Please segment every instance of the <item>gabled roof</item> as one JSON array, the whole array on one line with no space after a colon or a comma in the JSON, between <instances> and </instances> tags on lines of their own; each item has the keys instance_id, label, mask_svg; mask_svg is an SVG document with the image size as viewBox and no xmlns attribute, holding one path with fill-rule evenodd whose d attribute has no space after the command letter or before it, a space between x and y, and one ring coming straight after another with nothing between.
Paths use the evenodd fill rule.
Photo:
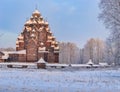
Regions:
<instances>
[{"instance_id":1,"label":"gabled roof","mask_svg":"<svg viewBox=\"0 0 120 92\"><path fill-rule=\"evenodd\" d=\"M6 55L4 53L0 51L0 55Z\"/></svg>"},{"instance_id":2,"label":"gabled roof","mask_svg":"<svg viewBox=\"0 0 120 92\"><path fill-rule=\"evenodd\" d=\"M8 59L9 57L9 55L5 54L6 55L2 56L2 59Z\"/></svg>"},{"instance_id":3,"label":"gabled roof","mask_svg":"<svg viewBox=\"0 0 120 92\"><path fill-rule=\"evenodd\" d=\"M2 55L1 59L8 59L9 55L3 52L0 52L0 55Z\"/></svg>"},{"instance_id":4,"label":"gabled roof","mask_svg":"<svg viewBox=\"0 0 120 92\"><path fill-rule=\"evenodd\" d=\"M46 63L44 59L42 58L40 58L37 63Z\"/></svg>"}]
</instances>

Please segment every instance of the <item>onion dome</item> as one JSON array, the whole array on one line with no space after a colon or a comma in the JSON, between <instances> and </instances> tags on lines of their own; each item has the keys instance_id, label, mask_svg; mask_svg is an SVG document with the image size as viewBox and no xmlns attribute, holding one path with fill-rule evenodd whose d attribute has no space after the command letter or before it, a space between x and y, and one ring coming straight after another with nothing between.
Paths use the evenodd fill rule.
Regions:
<instances>
[{"instance_id":1,"label":"onion dome","mask_svg":"<svg viewBox=\"0 0 120 92\"><path fill-rule=\"evenodd\" d=\"M52 35L52 32L50 30L46 32L48 32L48 34Z\"/></svg>"},{"instance_id":2,"label":"onion dome","mask_svg":"<svg viewBox=\"0 0 120 92\"><path fill-rule=\"evenodd\" d=\"M44 20L42 20L41 23L44 24Z\"/></svg>"},{"instance_id":3,"label":"onion dome","mask_svg":"<svg viewBox=\"0 0 120 92\"><path fill-rule=\"evenodd\" d=\"M19 47L19 41L17 39L16 43L16 47Z\"/></svg>"},{"instance_id":4,"label":"onion dome","mask_svg":"<svg viewBox=\"0 0 120 92\"><path fill-rule=\"evenodd\" d=\"M19 47L18 43L17 45L16 43L16 47Z\"/></svg>"},{"instance_id":5,"label":"onion dome","mask_svg":"<svg viewBox=\"0 0 120 92\"><path fill-rule=\"evenodd\" d=\"M21 33L18 37L18 42L24 42L24 38L22 34Z\"/></svg>"},{"instance_id":6,"label":"onion dome","mask_svg":"<svg viewBox=\"0 0 120 92\"><path fill-rule=\"evenodd\" d=\"M24 38L21 33L18 38L19 40L23 40Z\"/></svg>"},{"instance_id":7,"label":"onion dome","mask_svg":"<svg viewBox=\"0 0 120 92\"><path fill-rule=\"evenodd\" d=\"M20 44L19 43L18 39L16 42L16 45Z\"/></svg>"},{"instance_id":8,"label":"onion dome","mask_svg":"<svg viewBox=\"0 0 120 92\"><path fill-rule=\"evenodd\" d=\"M40 16L40 19L43 20L43 18L44 17Z\"/></svg>"},{"instance_id":9,"label":"onion dome","mask_svg":"<svg viewBox=\"0 0 120 92\"><path fill-rule=\"evenodd\" d=\"M53 49L58 50L59 50L59 46L58 46Z\"/></svg>"},{"instance_id":10,"label":"onion dome","mask_svg":"<svg viewBox=\"0 0 120 92\"><path fill-rule=\"evenodd\" d=\"M53 41L52 40L52 44L55 44L57 42Z\"/></svg>"},{"instance_id":11,"label":"onion dome","mask_svg":"<svg viewBox=\"0 0 120 92\"><path fill-rule=\"evenodd\" d=\"M32 28L28 26L25 26L26 31L25 29L25 31L29 32L30 30L31 32Z\"/></svg>"},{"instance_id":12,"label":"onion dome","mask_svg":"<svg viewBox=\"0 0 120 92\"><path fill-rule=\"evenodd\" d=\"M48 40L52 40L52 36L48 36Z\"/></svg>"},{"instance_id":13,"label":"onion dome","mask_svg":"<svg viewBox=\"0 0 120 92\"><path fill-rule=\"evenodd\" d=\"M31 22L33 21L29 20L25 23L25 25L29 25L33 23Z\"/></svg>"},{"instance_id":14,"label":"onion dome","mask_svg":"<svg viewBox=\"0 0 120 92\"><path fill-rule=\"evenodd\" d=\"M35 10L32 15L35 17L37 16L38 18L40 16L40 12L37 10Z\"/></svg>"},{"instance_id":15,"label":"onion dome","mask_svg":"<svg viewBox=\"0 0 120 92\"><path fill-rule=\"evenodd\" d=\"M49 25L47 21L45 22L43 23L48 26Z\"/></svg>"},{"instance_id":16,"label":"onion dome","mask_svg":"<svg viewBox=\"0 0 120 92\"><path fill-rule=\"evenodd\" d=\"M49 26L48 28L47 26L46 31L49 32L50 30Z\"/></svg>"},{"instance_id":17,"label":"onion dome","mask_svg":"<svg viewBox=\"0 0 120 92\"><path fill-rule=\"evenodd\" d=\"M56 45L58 45L58 42L55 42Z\"/></svg>"},{"instance_id":18,"label":"onion dome","mask_svg":"<svg viewBox=\"0 0 120 92\"><path fill-rule=\"evenodd\" d=\"M47 42L52 42L52 36L48 36Z\"/></svg>"},{"instance_id":19,"label":"onion dome","mask_svg":"<svg viewBox=\"0 0 120 92\"><path fill-rule=\"evenodd\" d=\"M33 19L33 16L31 16L30 19Z\"/></svg>"},{"instance_id":20,"label":"onion dome","mask_svg":"<svg viewBox=\"0 0 120 92\"><path fill-rule=\"evenodd\" d=\"M44 24L44 20L38 20L38 23L43 25Z\"/></svg>"},{"instance_id":21,"label":"onion dome","mask_svg":"<svg viewBox=\"0 0 120 92\"><path fill-rule=\"evenodd\" d=\"M53 36L52 39L55 40L55 36Z\"/></svg>"}]
</instances>

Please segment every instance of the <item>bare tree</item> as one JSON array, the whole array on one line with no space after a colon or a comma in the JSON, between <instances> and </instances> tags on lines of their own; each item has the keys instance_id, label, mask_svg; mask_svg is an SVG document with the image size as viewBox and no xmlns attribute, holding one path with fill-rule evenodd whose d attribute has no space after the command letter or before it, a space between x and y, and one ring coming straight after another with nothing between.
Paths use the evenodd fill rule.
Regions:
<instances>
[{"instance_id":1,"label":"bare tree","mask_svg":"<svg viewBox=\"0 0 120 92\"><path fill-rule=\"evenodd\" d=\"M95 44L95 41L92 37L90 40L89 39L85 45L84 49L85 51L84 50L85 57L86 59L85 58L85 63L89 61L87 60L91 59L93 62L94 56L93 58Z\"/></svg>"},{"instance_id":2,"label":"bare tree","mask_svg":"<svg viewBox=\"0 0 120 92\"><path fill-rule=\"evenodd\" d=\"M83 64L84 62L85 56L84 52L85 54L84 49L83 47L81 50L80 48L80 63Z\"/></svg>"},{"instance_id":3,"label":"bare tree","mask_svg":"<svg viewBox=\"0 0 120 92\"><path fill-rule=\"evenodd\" d=\"M113 45L115 50L114 55L114 60L116 65L117 65L119 64L120 66L120 0L101 0L100 4L101 14L99 16L100 19L103 20L103 24L104 23L106 27L110 29L111 36L110 36L111 38L109 39L112 39L112 43L115 45Z\"/></svg>"},{"instance_id":4,"label":"bare tree","mask_svg":"<svg viewBox=\"0 0 120 92\"><path fill-rule=\"evenodd\" d=\"M99 16L100 19L103 20L104 23L107 28L114 29L116 25L117 27L117 25L120 26L120 17L119 19L120 15L120 0L101 0L101 1L99 5L102 12L101 13Z\"/></svg>"},{"instance_id":5,"label":"bare tree","mask_svg":"<svg viewBox=\"0 0 120 92\"><path fill-rule=\"evenodd\" d=\"M103 60L104 56L103 58L104 52L104 48L105 46L103 41L99 39L96 39L92 38L88 40L84 48L84 56L83 54L84 58L84 63L87 63L90 58L94 63L98 64L99 62L103 62Z\"/></svg>"},{"instance_id":6,"label":"bare tree","mask_svg":"<svg viewBox=\"0 0 120 92\"><path fill-rule=\"evenodd\" d=\"M60 42L60 56L59 57L60 63L72 64L70 63L75 64L76 64L80 62L80 52L78 51L80 51L78 47L73 43L69 42L65 43L66 42L62 42L61 44Z\"/></svg>"},{"instance_id":7,"label":"bare tree","mask_svg":"<svg viewBox=\"0 0 120 92\"><path fill-rule=\"evenodd\" d=\"M111 39L108 38L106 41L105 50L105 54L104 52L105 57L103 58L105 58L105 62L106 62L111 65L112 64L114 63L114 46L113 45L115 44L113 44Z\"/></svg>"}]
</instances>

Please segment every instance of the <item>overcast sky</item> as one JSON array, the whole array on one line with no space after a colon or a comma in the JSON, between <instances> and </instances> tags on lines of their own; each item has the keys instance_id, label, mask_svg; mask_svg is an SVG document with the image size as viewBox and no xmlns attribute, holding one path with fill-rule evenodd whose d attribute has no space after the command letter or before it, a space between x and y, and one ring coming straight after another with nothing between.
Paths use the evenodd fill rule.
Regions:
<instances>
[{"instance_id":1,"label":"overcast sky","mask_svg":"<svg viewBox=\"0 0 120 92\"><path fill-rule=\"evenodd\" d=\"M43 18L48 20L51 30L54 34L57 40L59 41L72 42L76 43L79 47L83 47L86 42L89 38L99 38L105 40L105 39L108 35L108 31L106 30L104 26L98 19L98 15L100 12L98 5L99 1L100 0L0 0L0 33L4 35L1 37L0 38L0 47L15 47L15 42L18 36L22 30L26 19L30 18L30 17L36 6L37 6L43 17Z\"/></svg>"}]
</instances>

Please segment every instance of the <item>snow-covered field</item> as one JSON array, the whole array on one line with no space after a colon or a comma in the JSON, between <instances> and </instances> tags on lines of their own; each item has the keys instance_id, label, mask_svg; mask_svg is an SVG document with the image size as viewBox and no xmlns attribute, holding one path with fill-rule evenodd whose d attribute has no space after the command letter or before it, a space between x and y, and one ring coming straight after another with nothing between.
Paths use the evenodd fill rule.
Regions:
<instances>
[{"instance_id":1,"label":"snow-covered field","mask_svg":"<svg viewBox=\"0 0 120 92\"><path fill-rule=\"evenodd\" d=\"M0 92L120 92L120 71L119 69L115 70L110 70L106 69L100 70L92 70L88 69L84 70L71 70L67 69L62 70L58 69L49 69L45 70L39 69L16 69L0 68Z\"/></svg>"}]
</instances>

